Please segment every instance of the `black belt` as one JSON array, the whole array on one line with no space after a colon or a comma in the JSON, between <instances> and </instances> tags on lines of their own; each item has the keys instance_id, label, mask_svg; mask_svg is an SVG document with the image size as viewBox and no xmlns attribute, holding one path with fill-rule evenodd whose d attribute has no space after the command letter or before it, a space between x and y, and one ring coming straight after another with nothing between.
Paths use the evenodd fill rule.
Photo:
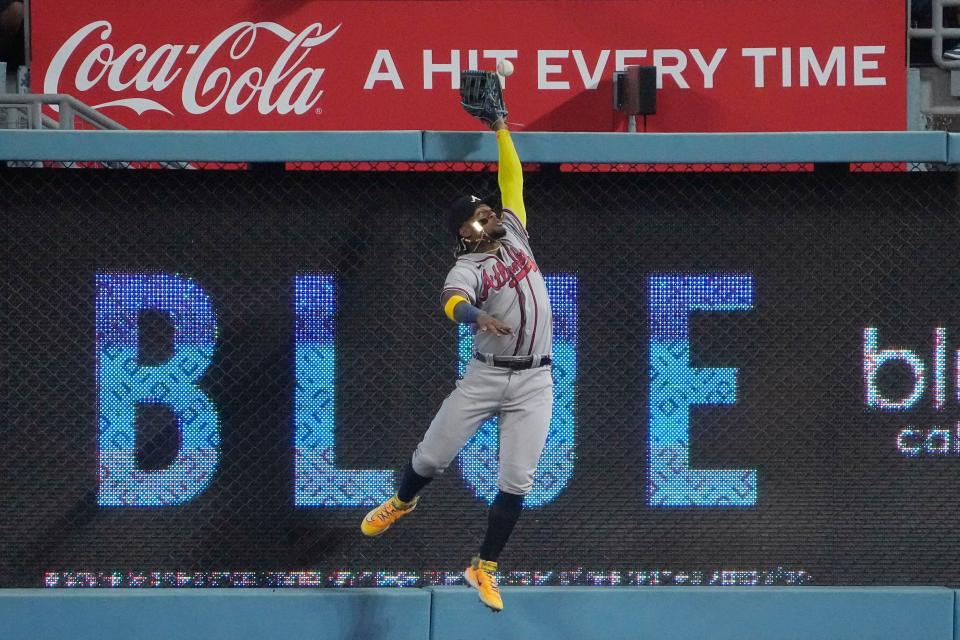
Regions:
<instances>
[{"instance_id":1,"label":"black belt","mask_svg":"<svg viewBox=\"0 0 960 640\"><path fill-rule=\"evenodd\" d=\"M506 357L492 356L487 354L475 353L473 357L491 366L519 370L551 365L552 361L551 356L540 356Z\"/></svg>"}]
</instances>

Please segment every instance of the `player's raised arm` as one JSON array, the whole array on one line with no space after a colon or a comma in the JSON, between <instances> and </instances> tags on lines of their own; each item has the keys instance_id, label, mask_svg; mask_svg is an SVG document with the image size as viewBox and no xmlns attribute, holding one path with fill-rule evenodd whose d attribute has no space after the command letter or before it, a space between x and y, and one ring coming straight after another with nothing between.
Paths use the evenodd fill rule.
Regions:
<instances>
[{"instance_id":1,"label":"player's raised arm","mask_svg":"<svg viewBox=\"0 0 960 640\"><path fill-rule=\"evenodd\" d=\"M512 141L510 133L504 121L500 118L490 127L496 132L498 147L498 181L501 193L502 205L514 212L525 227L527 223L527 218L522 194L523 184L522 166Z\"/></svg>"},{"instance_id":2,"label":"player's raised arm","mask_svg":"<svg viewBox=\"0 0 960 640\"><path fill-rule=\"evenodd\" d=\"M498 179L503 207L514 212L524 226L526 226L526 213L522 196L523 177L522 168L505 121L508 112L503 101L502 91L498 74L473 70L466 70L461 73L461 106L471 115L478 118L496 132L498 147Z\"/></svg>"}]
</instances>

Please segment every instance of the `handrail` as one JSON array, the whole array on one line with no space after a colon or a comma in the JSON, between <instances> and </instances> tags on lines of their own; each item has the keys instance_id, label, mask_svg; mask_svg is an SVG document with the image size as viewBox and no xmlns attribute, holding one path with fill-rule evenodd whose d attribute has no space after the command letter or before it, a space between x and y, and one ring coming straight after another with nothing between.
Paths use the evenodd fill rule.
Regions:
<instances>
[{"instance_id":1,"label":"handrail","mask_svg":"<svg viewBox=\"0 0 960 640\"><path fill-rule=\"evenodd\" d=\"M29 94L0 93L0 105L22 105L26 107L30 129L42 129L44 124L49 125L55 121L43 115L40 107L45 104L57 105L60 115L60 119L57 128L61 130L73 130L73 120L74 116L78 117L97 128L105 130L126 130L123 126L72 96L67 94Z\"/></svg>"},{"instance_id":2,"label":"handrail","mask_svg":"<svg viewBox=\"0 0 960 640\"><path fill-rule=\"evenodd\" d=\"M949 70L960 70L960 60L947 60L943 58L943 38L955 38L960 40L960 27L943 27L943 20L944 7L955 7L960 6L960 0L931 0L932 24L931 28L917 28L910 26L912 22L912 2L907 0L908 27L907 32L909 39L924 39L928 38L932 39L931 47L932 59L937 66Z\"/></svg>"}]
</instances>

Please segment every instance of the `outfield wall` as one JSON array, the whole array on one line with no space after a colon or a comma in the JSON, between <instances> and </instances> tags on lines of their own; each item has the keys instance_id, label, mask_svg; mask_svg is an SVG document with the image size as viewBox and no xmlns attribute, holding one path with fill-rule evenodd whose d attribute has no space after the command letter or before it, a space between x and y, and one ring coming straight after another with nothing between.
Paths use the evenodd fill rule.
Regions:
<instances>
[{"instance_id":1,"label":"outfield wall","mask_svg":"<svg viewBox=\"0 0 960 640\"><path fill-rule=\"evenodd\" d=\"M951 133L875 134L516 134L521 158L534 163L910 163L916 171L879 174L593 175L531 172L526 183L534 246L558 310L563 398L549 464L503 561L505 613L493 617L458 580L459 565L481 536L494 430L485 431L412 521L373 544L357 535L358 517L389 489L389 471L401 464L468 354L469 337L437 316L435 296L450 253L431 213L466 188L495 189L495 175L486 173L53 171L19 168L0 171L8 245L4 264L1 405L10 417L3 467L10 481L0 576L2 586L415 586L411 589L7 589L0 592L0 635L12 638L135 636L139 637L506 638L954 638L958 556L952 553L960 427L954 436L960 382L955 377L959 258L956 251L957 175L926 170L960 162L960 138ZM436 132L336 133L13 132L0 132L0 159L17 161L404 162L490 162L497 158L492 135ZM112 437L105 409L115 398L138 411L156 382L183 384L200 361L210 372L182 389L208 398L216 416L216 463L189 494L155 500L137 490L137 477L105 476L97 457L117 446L152 471L162 471L179 448L177 401L136 416L136 444ZM690 415L684 471L740 469L733 481L693 488L673 477L653 438L668 432L675 403ZM665 347L653 340L659 286L677 292L669 309L691 311L689 339ZM135 312L123 336L140 335L136 357L121 358L108 339L112 308ZM691 372L736 385L704 390L656 355L670 352ZM326 387L297 373L300 354L337 363L322 372ZM317 314L330 330L312 342L296 328L306 314ZM303 449L327 465L301 477L294 461ZM336 423L336 454L313 437ZM337 401L312 404L305 391L329 393Z\"/></svg>"},{"instance_id":2,"label":"outfield wall","mask_svg":"<svg viewBox=\"0 0 960 640\"><path fill-rule=\"evenodd\" d=\"M205 638L209 640L244 640L289 638L335 640L605 640L609 638L675 640L865 640L954 640L957 619L956 592L941 588L668 588L502 588L506 609L495 615L480 603L472 589L441 587L409 590L189 590L123 591L95 590L65 591L7 590L0 592L0 630L6 640L137 638L141 640L168 640L172 638Z\"/></svg>"}]
</instances>

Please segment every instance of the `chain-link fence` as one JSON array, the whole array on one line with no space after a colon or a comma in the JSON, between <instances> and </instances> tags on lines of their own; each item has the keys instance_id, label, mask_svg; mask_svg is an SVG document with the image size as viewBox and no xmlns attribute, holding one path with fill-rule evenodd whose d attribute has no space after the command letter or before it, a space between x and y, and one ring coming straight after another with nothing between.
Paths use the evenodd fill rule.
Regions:
<instances>
[{"instance_id":1,"label":"chain-link fence","mask_svg":"<svg viewBox=\"0 0 960 640\"><path fill-rule=\"evenodd\" d=\"M2 171L4 241L0 399L5 425L1 573L2 586L285 585L345 586L451 584L480 543L487 506L454 465L425 491L419 511L379 539L366 539L358 530L367 506L296 506L297 397L312 382L296 377L301 302L327 313L334 391L324 406L335 426L335 469L396 470L404 465L457 375L458 331L439 311L440 286L454 259L441 211L458 194L496 191L496 174L485 164L470 171ZM525 512L500 561L507 584L942 584L956 587L960 563L948 551L960 518L955 508L960 445L955 332L960 328L960 253L956 252L957 180L953 173L675 172L568 171L548 165L528 168L525 193L535 258L544 274L574 277L576 319L572 475L554 500ZM166 506L106 506L103 469L106 406L120 397L134 413L136 472L166 469L189 443L184 426L191 419L176 402L136 402L103 373L114 366L133 386L154 367L179 360L189 336L167 298L142 293L147 281L201 289L213 315L195 344L206 368L195 382L187 365L165 383L206 397L215 416L217 461L194 498ZM708 370L669 381L681 411L689 411L687 450L691 470L756 470L755 499L729 507L688 498L686 506L655 506L650 434L662 426L649 392L656 373L651 332L651 283L657 274L676 284L748 277L753 298L737 309L700 302L689 308L688 367ZM102 348L100 322L125 294L134 356L119 364ZM865 382L866 328L876 328L879 350L902 349ZM702 391L713 370L737 367L735 396L721 400ZM335 294L302 302L296 283L304 277L325 278ZM921 395L902 409L877 410L870 398L906 399L918 387ZM680 502L700 489L679 487Z\"/></svg>"}]
</instances>

